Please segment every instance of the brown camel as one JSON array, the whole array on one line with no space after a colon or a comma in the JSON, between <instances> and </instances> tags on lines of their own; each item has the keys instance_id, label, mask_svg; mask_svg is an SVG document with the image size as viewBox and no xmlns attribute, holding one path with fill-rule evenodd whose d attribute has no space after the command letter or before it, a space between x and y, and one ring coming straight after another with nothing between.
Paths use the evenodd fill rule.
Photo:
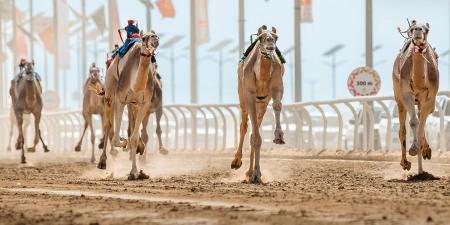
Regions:
<instances>
[{"instance_id":1,"label":"brown camel","mask_svg":"<svg viewBox=\"0 0 450 225\"><path fill-rule=\"evenodd\" d=\"M24 114L33 114L34 118L35 126L35 135L33 145L33 147L27 149L30 152L35 152L36 146L40 139L43 145L45 153L49 151L47 147L42 138L39 126L40 122L41 114L43 106L42 97L42 90L38 80L36 79L36 75L34 71L34 62L26 62L25 67L25 75L20 77L15 81L11 87L10 92L11 97L18 128L19 134L16 144L16 149L22 149L21 163L26 163L24 144L23 119Z\"/></svg>"},{"instance_id":2,"label":"brown camel","mask_svg":"<svg viewBox=\"0 0 450 225\"><path fill-rule=\"evenodd\" d=\"M141 31L142 43L135 43L123 58L116 57L112 62L106 73L105 106L105 127L104 131L107 136L113 136L112 144L117 147L127 147L130 151L130 157L132 160L132 168L130 172L129 179L144 178L149 178L143 172L137 173L136 158L136 153L140 138L139 135L139 126L135 126L133 130L128 144L120 140L119 134L125 105L132 104L134 109L130 112L135 115L135 120L130 122L134 124L141 124L145 113L144 104L152 99L153 90L149 92L150 96L145 95L148 82L153 82L153 76L148 76L148 74L154 74L155 70L154 66L151 62L155 50L159 44L159 38L153 30L150 34L143 35ZM106 153L104 147L103 151L97 168L106 169ZM114 116L114 131L112 131L113 121ZM107 140L105 137L105 146Z\"/></svg>"},{"instance_id":3,"label":"brown camel","mask_svg":"<svg viewBox=\"0 0 450 225\"><path fill-rule=\"evenodd\" d=\"M95 134L92 121L92 115L100 115L103 125L103 112L104 104L103 99L104 91L104 87L100 79L100 71L98 67L93 63L89 71L89 76L84 85L83 90L84 98L83 96L82 114L85 122L83 131L79 141L75 148L75 151L80 151L83 138L88 127L89 126L91 134L91 141L92 147L91 162L94 163L95 161ZM100 142L99 148L102 148L103 144L103 138ZM112 146L111 153L114 149Z\"/></svg>"},{"instance_id":4,"label":"brown camel","mask_svg":"<svg viewBox=\"0 0 450 225\"><path fill-rule=\"evenodd\" d=\"M413 20L411 25L407 31L408 35L406 42L403 48L396 58L393 69L393 82L395 99L398 105L400 125L399 136L401 143L402 155L400 164L404 170L410 170L411 164L406 158L406 129L405 125L407 112L410 117L410 124L413 135L413 143L409 150L411 156L418 155L418 174L423 172L421 158L426 159L431 159L431 150L427 142L424 129L428 115L434 111L436 95L438 91L439 81L438 62L438 58L433 48L432 49L427 40L430 27L428 23L420 25ZM418 105L418 119L416 112L415 105Z\"/></svg>"},{"instance_id":5,"label":"brown camel","mask_svg":"<svg viewBox=\"0 0 450 225\"><path fill-rule=\"evenodd\" d=\"M250 162L250 167L246 174L251 183L261 183L260 158L260 150L262 142L261 136L259 130L261 124L269 102L273 99L273 105L276 121L275 137L273 142L277 144L284 144L283 133L280 123L280 113L282 108L283 86L282 78L284 73L284 67L279 58L275 53L277 38L276 29L274 26L270 32L265 25L258 29L258 39L256 44L252 51L238 67L238 90L242 120L240 130L240 142L234 159L231 164L231 168L236 169L240 168L242 164L242 147L247 130L247 123L249 115L252 126Z\"/></svg>"}]
</instances>

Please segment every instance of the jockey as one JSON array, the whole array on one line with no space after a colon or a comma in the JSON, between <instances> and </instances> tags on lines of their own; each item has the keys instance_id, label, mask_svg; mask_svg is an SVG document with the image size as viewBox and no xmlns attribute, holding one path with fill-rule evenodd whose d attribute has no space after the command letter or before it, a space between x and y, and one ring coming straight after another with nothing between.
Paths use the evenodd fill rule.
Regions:
<instances>
[{"instance_id":1,"label":"jockey","mask_svg":"<svg viewBox=\"0 0 450 225\"><path fill-rule=\"evenodd\" d=\"M139 34L140 31L137 25L134 20L128 20L128 25L124 28L119 30L125 30L127 34L127 38L122 46L115 51L114 52L112 56L114 58L117 54L121 58L126 54L129 49L134 43L142 41Z\"/></svg>"}]
</instances>

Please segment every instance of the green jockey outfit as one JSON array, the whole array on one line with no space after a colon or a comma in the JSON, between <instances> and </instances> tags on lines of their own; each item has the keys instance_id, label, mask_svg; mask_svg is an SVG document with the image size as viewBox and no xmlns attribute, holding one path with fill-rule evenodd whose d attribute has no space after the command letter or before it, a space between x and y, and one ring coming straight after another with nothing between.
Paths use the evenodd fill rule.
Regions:
<instances>
[{"instance_id":1,"label":"green jockey outfit","mask_svg":"<svg viewBox=\"0 0 450 225\"><path fill-rule=\"evenodd\" d=\"M252 43L243 54L243 55L240 60L240 63L243 63L246 58L251 52L255 46L258 40L257 38L256 40L252 42ZM280 60L283 65L284 63L285 65L286 61L280 50L276 47L275 51Z\"/></svg>"}]
</instances>

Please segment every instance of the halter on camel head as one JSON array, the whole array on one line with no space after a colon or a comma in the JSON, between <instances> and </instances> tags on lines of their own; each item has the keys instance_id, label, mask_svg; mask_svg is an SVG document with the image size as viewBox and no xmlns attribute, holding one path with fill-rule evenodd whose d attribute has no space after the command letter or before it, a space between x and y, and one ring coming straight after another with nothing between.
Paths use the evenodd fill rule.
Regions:
<instances>
[{"instance_id":1,"label":"halter on camel head","mask_svg":"<svg viewBox=\"0 0 450 225\"><path fill-rule=\"evenodd\" d=\"M273 56L277 47L276 44L278 37L276 33L276 28L274 27L273 26L271 31L267 30L267 26L263 25L258 30L257 36L257 40L259 41L258 47L261 54L266 58L272 59L273 61Z\"/></svg>"},{"instance_id":2,"label":"halter on camel head","mask_svg":"<svg viewBox=\"0 0 450 225\"><path fill-rule=\"evenodd\" d=\"M409 28L407 30L403 31L402 32L400 28L397 28L399 32L405 39L405 41L411 41L411 43L415 46L414 51L417 53L425 53L428 46L427 39L430 27L428 23L423 24L425 25L419 24L415 21L417 20L413 20L410 24L408 19ZM405 32L407 35L407 37L404 36Z\"/></svg>"}]
</instances>

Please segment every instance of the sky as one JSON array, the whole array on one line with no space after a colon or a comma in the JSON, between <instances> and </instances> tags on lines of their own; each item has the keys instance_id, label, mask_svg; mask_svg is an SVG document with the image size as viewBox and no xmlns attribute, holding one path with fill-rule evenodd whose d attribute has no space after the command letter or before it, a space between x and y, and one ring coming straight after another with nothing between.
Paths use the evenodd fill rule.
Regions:
<instances>
[{"instance_id":1,"label":"sky","mask_svg":"<svg viewBox=\"0 0 450 225\"><path fill-rule=\"evenodd\" d=\"M323 100L331 99L332 75L329 64L331 59L323 56L324 52L338 44L346 46L336 56L339 63L337 70L337 98L352 98L347 88L347 79L352 70L360 66L364 66L365 36L365 0L313 0L313 23L302 24L301 35L303 85L302 90L304 101ZM398 25L404 29L407 25L406 19L416 19L420 23L429 22L431 27L429 41L438 53L449 49L450 15L450 0L373 0L374 46L381 45L380 49L374 52L374 67L381 77L381 89L378 96L393 95L391 77L393 61L403 43L403 39L397 31ZM238 45L238 0L210 0L208 7L210 42L199 46L198 51L199 103L219 103L218 82L219 69L216 61L218 54L207 50L213 45L225 39L231 39L232 43L223 52L225 61L223 69L224 85L224 103L238 103L236 70L239 57L237 52L229 52ZM190 20L189 0L173 0L176 12L176 18L162 18L158 10L152 10L152 29L161 34L161 44L175 35L181 35L185 37L173 47L177 58L175 65L175 102L172 101L171 66L166 57L170 55L170 49L160 49L158 57L159 71L163 79L164 103L169 104L184 104L190 102L190 77L189 52L185 49L189 44ZM294 26L293 22L294 0L245 0L245 37L249 40L249 35L256 32L258 27L263 24L276 27L279 35L278 46L283 52L294 44ZM80 108L81 79L86 77L87 72L80 71L77 61L76 49L78 34L67 41L71 48L70 69L59 74L61 82L60 89L65 91L63 107L70 109ZM137 19L142 30L146 28L145 9L139 0L118 0L120 20L124 26L128 19ZM36 70L44 77L44 88L53 89L52 55L47 55L48 66L46 75L44 50L41 44L36 44L35 49ZM108 43L100 38L96 43L89 42L88 63L96 61L98 65L104 65L106 53L109 48ZM292 74L293 56L288 54L284 81L285 91L283 103L293 103L294 88ZM450 89L449 64L449 55L440 58L441 91ZM42 12L48 15L52 14L52 0L33 0L35 14ZM107 4L107 0L87 0L87 15L92 14L99 6ZM16 5L23 10L28 10L29 0L17 0ZM80 10L80 0L66 0L75 9ZM7 63L7 71L11 71L13 63L10 59ZM91 19L88 31L95 28ZM75 20L75 15L68 15L71 20ZM8 72L8 79L12 79L12 73ZM2 92L7 92L4 86Z\"/></svg>"}]
</instances>

